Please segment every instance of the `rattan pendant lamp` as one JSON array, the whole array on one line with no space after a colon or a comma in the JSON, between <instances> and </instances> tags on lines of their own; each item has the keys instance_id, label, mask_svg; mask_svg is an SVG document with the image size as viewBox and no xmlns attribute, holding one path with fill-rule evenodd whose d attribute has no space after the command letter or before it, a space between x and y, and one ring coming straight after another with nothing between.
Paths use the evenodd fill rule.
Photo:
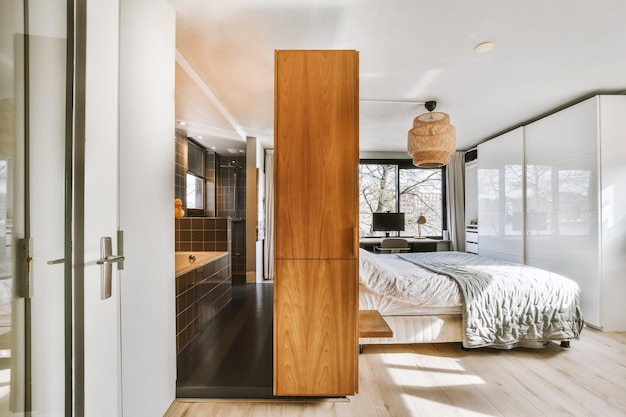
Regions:
<instances>
[{"instance_id":1,"label":"rattan pendant lamp","mask_svg":"<svg viewBox=\"0 0 626 417\"><path fill-rule=\"evenodd\" d=\"M450 118L448 114L440 112L433 112L436 106L436 101L428 101L424 105L429 112L418 116L414 119L413 128L408 131L408 141L407 145L408 153L413 159L413 164L418 167L423 168L434 168L449 164L451 154L456 150L456 135L455 128L450 123Z\"/></svg>"}]
</instances>

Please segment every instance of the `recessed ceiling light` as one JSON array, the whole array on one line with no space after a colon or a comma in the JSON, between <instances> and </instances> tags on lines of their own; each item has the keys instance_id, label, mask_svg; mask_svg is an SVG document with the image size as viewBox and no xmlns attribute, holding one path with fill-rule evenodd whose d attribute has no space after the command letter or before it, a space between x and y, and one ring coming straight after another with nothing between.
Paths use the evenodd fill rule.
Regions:
<instances>
[{"instance_id":1,"label":"recessed ceiling light","mask_svg":"<svg viewBox=\"0 0 626 417\"><path fill-rule=\"evenodd\" d=\"M483 53L488 51L492 49L495 45L494 43L490 41L486 41L478 44L474 47L474 50L479 53Z\"/></svg>"},{"instance_id":2,"label":"recessed ceiling light","mask_svg":"<svg viewBox=\"0 0 626 417\"><path fill-rule=\"evenodd\" d=\"M182 126L186 125L187 124L183 121L179 121L178 124Z\"/></svg>"},{"instance_id":3,"label":"recessed ceiling light","mask_svg":"<svg viewBox=\"0 0 626 417\"><path fill-rule=\"evenodd\" d=\"M203 136L197 136L198 139L203 139Z\"/></svg>"}]
</instances>

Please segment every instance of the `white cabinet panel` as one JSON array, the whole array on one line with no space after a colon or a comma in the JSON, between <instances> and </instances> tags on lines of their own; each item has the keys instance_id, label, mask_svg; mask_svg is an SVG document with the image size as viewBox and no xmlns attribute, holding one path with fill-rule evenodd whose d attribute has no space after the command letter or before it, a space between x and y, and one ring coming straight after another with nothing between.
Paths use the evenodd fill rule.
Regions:
<instances>
[{"instance_id":1,"label":"white cabinet panel","mask_svg":"<svg viewBox=\"0 0 626 417\"><path fill-rule=\"evenodd\" d=\"M598 276L597 269L580 267L569 263L556 262L537 258L528 258L527 265L546 270L565 276L577 282L580 288L580 307L585 321L599 328L601 322L600 315L600 305L597 301L600 296L600 288L597 284L597 280L592 278Z\"/></svg>"},{"instance_id":2,"label":"white cabinet panel","mask_svg":"<svg viewBox=\"0 0 626 417\"><path fill-rule=\"evenodd\" d=\"M600 144L601 166L601 238L602 256L601 260L602 270L602 324L605 330L622 331L626 330L626 194L626 123L625 119L626 111L626 98L622 96L601 96L600 107L600 124L601 140Z\"/></svg>"},{"instance_id":3,"label":"white cabinet panel","mask_svg":"<svg viewBox=\"0 0 626 417\"><path fill-rule=\"evenodd\" d=\"M523 236L523 189L523 147L524 133L523 128L519 128L479 145L478 150L478 173L479 237L480 241L479 248L480 253L499 258L523 262L524 251Z\"/></svg>"},{"instance_id":4,"label":"white cabinet panel","mask_svg":"<svg viewBox=\"0 0 626 417\"><path fill-rule=\"evenodd\" d=\"M526 152L526 159L526 191L527 206L526 219L526 259L536 258L591 268L597 268L599 264L598 233L597 154L556 162L551 165L539 165L532 163L536 158L532 152ZM526 144L533 144L538 139L528 134Z\"/></svg>"},{"instance_id":5,"label":"white cabinet panel","mask_svg":"<svg viewBox=\"0 0 626 417\"><path fill-rule=\"evenodd\" d=\"M581 309L587 323L607 331L626 331L626 191L626 96L596 96L484 143L478 146L478 182L479 254L539 267L576 280L580 287Z\"/></svg>"},{"instance_id":6,"label":"white cabinet panel","mask_svg":"<svg viewBox=\"0 0 626 417\"><path fill-rule=\"evenodd\" d=\"M626 96L597 96L526 126L525 136L526 188L526 262L564 275L575 280L581 288L581 308L587 323L607 331L626 331L626 250L626 195L622 190L626 189L626 120Z\"/></svg>"},{"instance_id":7,"label":"white cabinet panel","mask_svg":"<svg viewBox=\"0 0 626 417\"><path fill-rule=\"evenodd\" d=\"M598 99L590 99L530 124L526 128L525 146L527 217L537 216L545 220L535 228L529 227L526 231L526 263L565 275L576 281L581 289L581 308L587 322L600 327L600 320L598 304L600 294L599 277L598 214L597 210L598 154Z\"/></svg>"},{"instance_id":8,"label":"white cabinet panel","mask_svg":"<svg viewBox=\"0 0 626 417\"><path fill-rule=\"evenodd\" d=\"M528 164L528 156L532 158L532 164L541 165L551 165L557 162L597 153L596 139L597 135L597 99L593 98L577 104L525 126L525 144L526 160Z\"/></svg>"},{"instance_id":9,"label":"white cabinet panel","mask_svg":"<svg viewBox=\"0 0 626 417\"><path fill-rule=\"evenodd\" d=\"M479 243L466 242L466 252L474 254L478 254L478 249L479 251L478 244Z\"/></svg>"}]
</instances>

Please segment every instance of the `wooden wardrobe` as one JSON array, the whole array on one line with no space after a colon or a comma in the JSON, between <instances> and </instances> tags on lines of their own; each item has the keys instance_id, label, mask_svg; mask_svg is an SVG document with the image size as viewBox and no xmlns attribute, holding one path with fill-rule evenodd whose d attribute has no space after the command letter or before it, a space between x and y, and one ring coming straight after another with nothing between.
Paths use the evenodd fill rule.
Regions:
<instances>
[{"instance_id":1,"label":"wooden wardrobe","mask_svg":"<svg viewBox=\"0 0 626 417\"><path fill-rule=\"evenodd\" d=\"M274 394L278 396L342 396L355 394L357 386L358 354L358 175L359 150L358 129L358 51L286 50L275 52L275 254L274 315Z\"/></svg>"}]
</instances>

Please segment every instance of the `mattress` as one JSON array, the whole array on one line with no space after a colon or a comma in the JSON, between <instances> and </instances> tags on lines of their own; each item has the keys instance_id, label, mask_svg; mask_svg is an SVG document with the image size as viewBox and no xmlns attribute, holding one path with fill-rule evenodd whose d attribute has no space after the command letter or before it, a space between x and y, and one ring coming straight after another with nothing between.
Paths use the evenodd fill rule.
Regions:
<instances>
[{"instance_id":1,"label":"mattress","mask_svg":"<svg viewBox=\"0 0 626 417\"><path fill-rule=\"evenodd\" d=\"M414 315L434 315L461 314L461 305L442 306L438 307L418 305L405 302L393 297L380 294L368 289L364 284L359 284L359 306L361 310L377 310L383 316Z\"/></svg>"},{"instance_id":2,"label":"mattress","mask_svg":"<svg viewBox=\"0 0 626 417\"><path fill-rule=\"evenodd\" d=\"M463 338L462 325L462 318L460 314L455 314L451 315L433 315L427 316L423 315L413 316L382 316L394 333L392 338L360 338L359 344L394 344L417 343L436 343L461 342Z\"/></svg>"},{"instance_id":3,"label":"mattress","mask_svg":"<svg viewBox=\"0 0 626 417\"><path fill-rule=\"evenodd\" d=\"M372 293L386 298L387 302L377 301L391 314L409 314L421 311L425 314L423 309L433 308L432 313L442 313L459 312L462 305L462 294L459 286L452 278L422 268L418 268L395 255L383 254L375 254L361 249L359 256L359 277L361 285L366 288ZM407 305L414 306L412 311ZM378 311L384 315L383 309ZM370 293L369 298L374 298ZM398 302L392 307L393 302ZM398 309L405 311L400 313ZM438 308L443 310L437 312Z\"/></svg>"},{"instance_id":4,"label":"mattress","mask_svg":"<svg viewBox=\"0 0 626 417\"><path fill-rule=\"evenodd\" d=\"M393 255L375 254L361 249L360 262L359 308L363 310L378 310L393 332L393 338L361 338L359 344L445 343L462 341L461 294L457 284L448 277L426 271L421 271L422 275L415 276L415 268L408 267L407 263Z\"/></svg>"}]
</instances>

